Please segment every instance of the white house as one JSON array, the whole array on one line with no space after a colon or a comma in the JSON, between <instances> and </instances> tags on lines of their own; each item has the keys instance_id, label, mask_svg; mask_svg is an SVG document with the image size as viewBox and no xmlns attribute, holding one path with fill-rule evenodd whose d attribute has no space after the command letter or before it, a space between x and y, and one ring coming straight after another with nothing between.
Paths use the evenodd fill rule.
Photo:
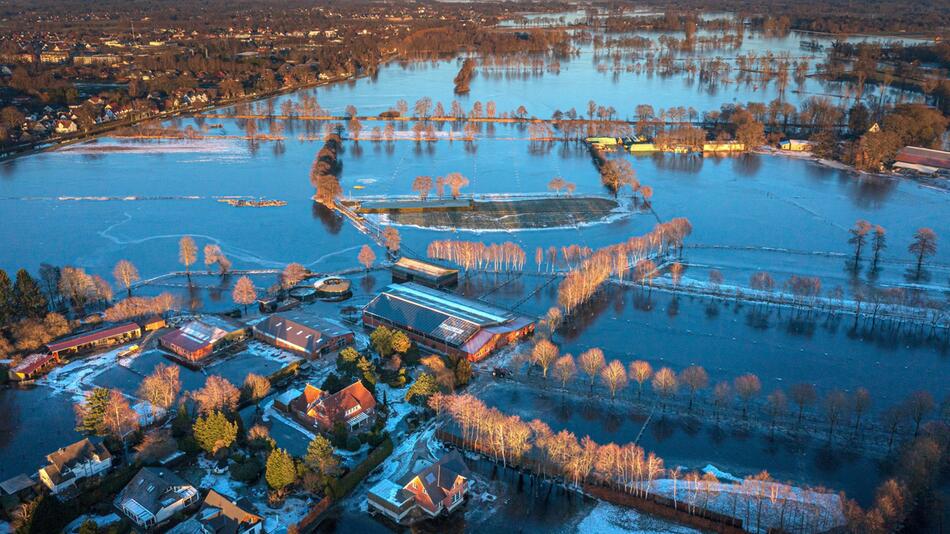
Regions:
<instances>
[{"instance_id":1,"label":"white house","mask_svg":"<svg viewBox=\"0 0 950 534\"><path fill-rule=\"evenodd\" d=\"M78 481L86 478L103 475L112 467L112 456L101 442L93 443L90 439L86 438L47 455L48 465L39 470L39 479L55 494L60 494L75 486Z\"/></svg>"},{"instance_id":2,"label":"white house","mask_svg":"<svg viewBox=\"0 0 950 534\"><path fill-rule=\"evenodd\" d=\"M178 512L187 508L199 500L199 492L175 474L167 469L146 467L141 469L119 494L114 502L115 506L134 523L141 528L150 529L162 524Z\"/></svg>"}]
</instances>

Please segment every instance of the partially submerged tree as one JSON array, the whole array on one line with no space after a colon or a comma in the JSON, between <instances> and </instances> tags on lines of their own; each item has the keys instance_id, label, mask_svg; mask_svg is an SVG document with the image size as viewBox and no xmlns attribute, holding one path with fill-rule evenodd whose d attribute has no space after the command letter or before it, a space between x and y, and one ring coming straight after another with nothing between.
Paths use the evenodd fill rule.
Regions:
<instances>
[{"instance_id":1,"label":"partially submerged tree","mask_svg":"<svg viewBox=\"0 0 950 534\"><path fill-rule=\"evenodd\" d=\"M637 396L638 400L641 398L643 386L651 377L653 373L652 366L647 362L643 360L636 360L631 362L629 375L638 385L638 389Z\"/></svg>"},{"instance_id":2,"label":"partially submerged tree","mask_svg":"<svg viewBox=\"0 0 950 534\"><path fill-rule=\"evenodd\" d=\"M120 286L125 288L129 297L132 295L131 288L132 284L139 279L139 274L135 266L129 260L120 260L116 265L113 271L114 276L116 281Z\"/></svg>"},{"instance_id":3,"label":"partially submerged tree","mask_svg":"<svg viewBox=\"0 0 950 534\"><path fill-rule=\"evenodd\" d=\"M236 304L243 305L245 314L247 313L247 305L254 303L257 299L257 292L251 279L247 275L243 275L236 283L232 291L232 299Z\"/></svg>"},{"instance_id":4,"label":"partially submerged tree","mask_svg":"<svg viewBox=\"0 0 950 534\"><path fill-rule=\"evenodd\" d=\"M532 361L540 367L541 367L543 376L546 380L548 371L553 362L559 357L559 350L553 343L546 339L541 338L535 345L532 350Z\"/></svg>"},{"instance_id":5,"label":"partially submerged tree","mask_svg":"<svg viewBox=\"0 0 950 534\"><path fill-rule=\"evenodd\" d=\"M198 249L193 239L189 236L183 236L179 242L179 262L185 266L186 274L190 281L190 268L197 260L197 255Z\"/></svg>"},{"instance_id":6,"label":"partially submerged tree","mask_svg":"<svg viewBox=\"0 0 950 534\"><path fill-rule=\"evenodd\" d=\"M914 241L908 246L908 251L916 256L916 275L918 279L921 274L924 259L935 254L937 249L937 235L932 229L924 227L917 230L914 236Z\"/></svg>"},{"instance_id":7,"label":"partially submerged tree","mask_svg":"<svg viewBox=\"0 0 950 534\"><path fill-rule=\"evenodd\" d=\"M364 244L361 248L358 256L358 260L361 265L368 271L373 265L376 259L375 253L369 245Z\"/></svg>"}]
</instances>

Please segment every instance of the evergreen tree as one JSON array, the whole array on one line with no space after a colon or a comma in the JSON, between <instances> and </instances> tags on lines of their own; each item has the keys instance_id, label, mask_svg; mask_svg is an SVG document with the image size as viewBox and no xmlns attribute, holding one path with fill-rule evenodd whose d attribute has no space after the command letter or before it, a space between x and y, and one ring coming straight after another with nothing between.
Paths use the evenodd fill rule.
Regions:
<instances>
[{"instance_id":1,"label":"evergreen tree","mask_svg":"<svg viewBox=\"0 0 950 534\"><path fill-rule=\"evenodd\" d=\"M327 438L318 434L308 445L307 453L304 460L307 466L323 478L337 475L339 467L339 460L335 457L333 446Z\"/></svg>"},{"instance_id":2,"label":"evergreen tree","mask_svg":"<svg viewBox=\"0 0 950 534\"><path fill-rule=\"evenodd\" d=\"M104 430L103 423L105 412L110 400L110 390L106 388L98 387L91 392L87 393L84 401L75 405L75 409L77 421L76 431L85 434L102 434Z\"/></svg>"},{"instance_id":3,"label":"evergreen tree","mask_svg":"<svg viewBox=\"0 0 950 534\"><path fill-rule=\"evenodd\" d=\"M270 487L280 493L288 486L294 483L296 479L296 469L292 458L284 449L274 449L267 458L265 477Z\"/></svg>"},{"instance_id":4,"label":"evergreen tree","mask_svg":"<svg viewBox=\"0 0 950 534\"><path fill-rule=\"evenodd\" d=\"M209 453L213 454L217 453L220 449L226 448L232 445L236 439L238 429L237 424L229 421L225 415L219 411L214 411L205 417L199 416L193 426L194 438L201 448Z\"/></svg>"},{"instance_id":5,"label":"evergreen tree","mask_svg":"<svg viewBox=\"0 0 950 534\"><path fill-rule=\"evenodd\" d=\"M5 271L0 268L0 326L4 326L13 322L16 318L12 285L10 279Z\"/></svg>"},{"instance_id":6,"label":"evergreen tree","mask_svg":"<svg viewBox=\"0 0 950 534\"><path fill-rule=\"evenodd\" d=\"M192 428L192 417L184 403L180 403L177 409L175 417L172 422L172 432L174 437L185 437Z\"/></svg>"},{"instance_id":7,"label":"evergreen tree","mask_svg":"<svg viewBox=\"0 0 950 534\"><path fill-rule=\"evenodd\" d=\"M98 534L99 530L98 525L93 519L88 519L82 523L79 530L79 534Z\"/></svg>"},{"instance_id":8,"label":"evergreen tree","mask_svg":"<svg viewBox=\"0 0 950 534\"><path fill-rule=\"evenodd\" d=\"M48 302L39 285L33 277L24 269L20 269L17 273L13 291L14 307L15 311L19 318L42 318L48 313Z\"/></svg>"},{"instance_id":9,"label":"evergreen tree","mask_svg":"<svg viewBox=\"0 0 950 534\"><path fill-rule=\"evenodd\" d=\"M455 381L458 386L464 386L470 382L473 372L470 362L465 358L460 358L457 363L455 369Z\"/></svg>"},{"instance_id":10,"label":"evergreen tree","mask_svg":"<svg viewBox=\"0 0 950 534\"><path fill-rule=\"evenodd\" d=\"M416 380L408 390L405 397L407 401L412 402L414 401L419 404L424 404L431 395L439 391L439 386L437 380L432 374L422 372Z\"/></svg>"}]
</instances>

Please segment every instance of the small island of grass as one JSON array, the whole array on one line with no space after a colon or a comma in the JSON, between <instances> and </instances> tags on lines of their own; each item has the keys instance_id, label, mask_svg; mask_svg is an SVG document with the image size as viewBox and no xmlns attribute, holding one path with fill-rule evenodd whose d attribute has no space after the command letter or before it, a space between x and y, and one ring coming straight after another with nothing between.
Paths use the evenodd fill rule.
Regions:
<instances>
[{"instance_id":1,"label":"small island of grass","mask_svg":"<svg viewBox=\"0 0 950 534\"><path fill-rule=\"evenodd\" d=\"M551 228L603 221L620 208L620 204L614 199L599 197L545 197L526 199L434 201L397 201L364 203L357 210L366 215L383 214L390 224L419 226L429 228L450 228L470 230L483 230L502 229L506 230Z\"/></svg>"}]
</instances>

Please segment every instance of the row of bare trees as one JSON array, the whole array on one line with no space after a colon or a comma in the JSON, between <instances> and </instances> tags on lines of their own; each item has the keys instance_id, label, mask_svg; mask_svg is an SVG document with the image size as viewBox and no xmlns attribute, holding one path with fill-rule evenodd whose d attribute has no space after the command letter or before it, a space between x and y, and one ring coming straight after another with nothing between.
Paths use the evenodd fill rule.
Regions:
<instances>
[{"instance_id":1,"label":"row of bare trees","mask_svg":"<svg viewBox=\"0 0 950 534\"><path fill-rule=\"evenodd\" d=\"M430 258L450 261L459 265L465 269L489 269L506 272L523 270L526 260L526 255L524 251L518 244L511 242L486 244L482 242L478 242L455 240L437 240L430 242L427 248L427 256Z\"/></svg>"},{"instance_id":2,"label":"row of bare trees","mask_svg":"<svg viewBox=\"0 0 950 534\"><path fill-rule=\"evenodd\" d=\"M710 389L715 420L719 420L722 411L738 404L742 419L746 419L752 407L762 395L762 383L756 374L746 373L731 381L720 381L711 387L708 372L700 365L690 365L678 373L667 366L656 370L646 360L636 360L626 366L619 360L606 361L604 354L598 347L587 350L576 359L570 354L561 355L557 346L547 339L541 339L534 346L530 354L531 361L541 369L544 379L552 376L565 388L582 372L591 392L598 381L608 392L612 401L631 384L635 383L637 401L641 399L644 388L649 387L660 399L664 410L684 389L688 396L687 411L692 412L695 398ZM827 426L827 438L831 441L837 428L850 420L851 438L862 435L862 427L871 409L872 397L866 388L860 387L850 394L837 389L820 396L811 383L797 383L790 387L788 393L777 387L766 396L762 412L768 419L771 433L782 418L793 418L799 426L803 423L806 409L816 408ZM933 397L927 391L916 391L900 403L879 412L878 419L881 429L888 435L888 449L892 446L896 434L913 430L913 436L917 436L923 423L933 414L936 407Z\"/></svg>"},{"instance_id":3,"label":"row of bare trees","mask_svg":"<svg viewBox=\"0 0 950 534\"><path fill-rule=\"evenodd\" d=\"M605 281L615 275L621 281L633 264L635 279L642 282L651 280L656 274L656 265L651 258L682 248L684 241L692 232L691 223L685 218L676 218L666 222L657 224L648 234L632 238L625 242L599 249L570 271L558 287L558 304L568 314L591 298Z\"/></svg>"},{"instance_id":4,"label":"row of bare trees","mask_svg":"<svg viewBox=\"0 0 950 534\"><path fill-rule=\"evenodd\" d=\"M821 530L834 526L835 511L824 489L800 489L777 483L765 472L747 478L741 485L721 484L712 473L688 472L666 467L662 458L632 443L621 445L610 443L601 446L587 435L580 439L566 429L556 433L545 423L537 419L528 422L485 405L483 401L471 395L445 395L437 393L430 397L429 405L438 414L449 419L459 429L463 446L490 456L503 464L530 469L539 477L557 479L576 487L591 484L647 499L662 495L673 500L675 504L684 503L688 513L699 514L710 508L756 524L759 528L774 526L789 532Z\"/></svg>"},{"instance_id":5,"label":"row of bare trees","mask_svg":"<svg viewBox=\"0 0 950 534\"><path fill-rule=\"evenodd\" d=\"M434 186L437 195L440 199L444 198L445 188L447 185L453 199L457 199L461 194L461 189L470 183L469 179L460 173L455 172L442 176L437 176L434 181L431 176L417 176L412 183L412 190L416 192L422 201L426 201Z\"/></svg>"}]
</instances>

